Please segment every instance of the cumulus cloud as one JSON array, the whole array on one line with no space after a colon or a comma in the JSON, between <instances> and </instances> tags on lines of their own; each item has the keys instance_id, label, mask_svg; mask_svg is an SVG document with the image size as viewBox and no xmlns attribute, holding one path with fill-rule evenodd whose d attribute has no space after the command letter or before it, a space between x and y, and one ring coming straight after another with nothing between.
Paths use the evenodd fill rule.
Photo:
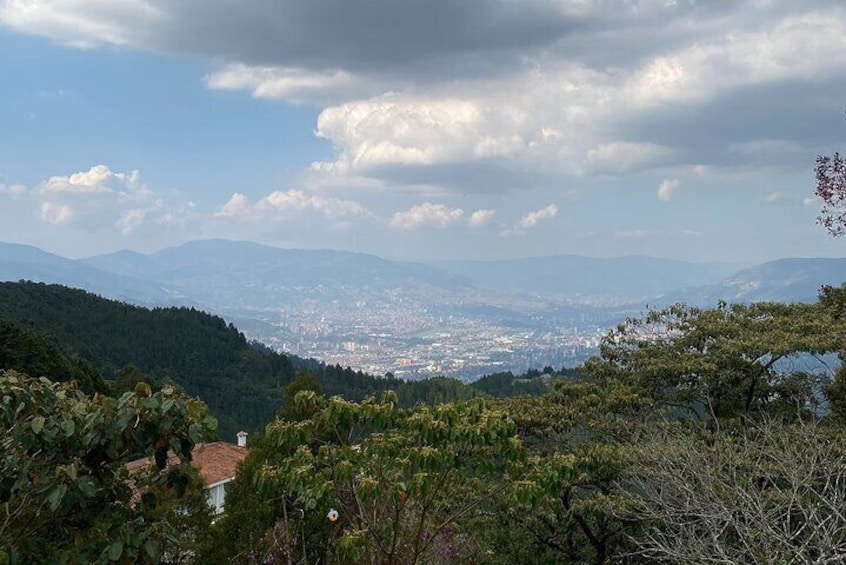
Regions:
<instances>
[{"instance_id":1,"label":"cumulus cloud","mask_svg":"<svg viewBox=\"0 0 846 565\"><path fill-rule=\"evenodd\" d=\"M134 209L128 210L122 213L116 223L116 226L120 229L123 234L129 234L144 221L144 220L148 211L142 208L136 208Z\"/></svg>"},{"instance_id":2,"label":"cumulus cloud","mask_svg":"<svg viewBox=\"0 0 846 565\"><path fill-rule=\"evenodd\" d=\"M243 194L235 192L229 200L216 211L214 215L221 217L235 217L242 216L250 210L250 206L249 199Z\"/></svg>"},{"instance_id":3,"label":"cumulus cloud","mask_svg":"<svg viewBox=\"0 0 846 565\"><path fill-rule=\"evenodd\" d=\"M340 218L350 216L368 215L369 211L359 203L355 201L307 194L300 190L292 189L285 191L275 191L262 198L252 206L246 196L240 193L234 193L228 201L217 209L214 215L218 217L231 217L252 220L260 220L293 212L308 210L320 212L327 218Z\"/></svg>"},{"instance_id":4,"label":"cumulus cloud","mask_svg":"<svg viewBox=\"0 0 846 565\"><path fill-rule=\"evenodd\" d=\"M427 202L422 204L411 207L409 210L395 213L390 220L390 225L395 228L404 229L408 230L426 226L432 226L440 228L445 228L456 223L460 222L464 214L463 210L459 208L450 208L443 204L438 204Z\"/></svg>"},{"instance_id":5,"label":"cumulus cloud","mask_svg":"<svg viewBox=\"0 0 846 565\"><path fill-rule=\"evenodd\" d=\"M657 191L657 196L661 201L668 202L671 200L680 184L679 179L664 179L660 184Z\"/></svg>"},{"instance_id":6,"label":"cumulus cloud","mask_svg":"<svg viewBox=\"0 0 846 565\"><path fill-rule=\"evenodd\" d=\"M88 232L97 232L114 228L125 234L132 232L147 220L160 222L165 207L164 203L143 181L138 170L127 172L113 171L106 165L95 165L86 170L64 175L55 175L29 189L22 185L0 186L0 195L14 198L23 209L30 207L44 223L79 228ZM168 210L168 214L174 214L176 210Z\"/></svg>"},{"instance_id":7,"label":"cumulus cloud","mask_svg":"<svg viewBox=\"0 0 846 565\"><path fill-rule=\"evenodd\" d=\"M86 48L110 45L201 56L217 65L204 79L210 89L245 90L255 96L315 105L320 111L315 131L335 147L335 156L313 166L313 173L337 179L368 179L404 189L414 186L466 192L467 183L455 187L443 171L461 167L473 168L476 191L502 191L555 183L542 176L624 175L633 171L670 166L694 168L697 175L725 162L751 164L797 151L781 142L803 127L789 116L807 108L807 99L794 93L780 97L775 111L752 113L774 88L802 87L826 100L839 97L843 87L835 79L846 67L846 10L838 0L744 2L586 1L437 0L413 3L378 0L362 4L341 0L257 0L244 5L218 0L116 0L106 3L81 0L0 0L0 25ZM95 190L103 184L58 183L63 190ZM681 127L679 116L702 122L706 127ZM752 89L761 89L763 96L743 98ZM731 125L745 119L744 128Z\"/></svg>"},{"instance_id":8,"label":"cumulus cloud","mask_svg":"<svg viewBox=\"0 0 846 565\"><path fill-rule=\"evenodd\" d=\"M820 202L816 197L806 197L800 194L791 193L783 191L773 191L761 197L761 202L770 205L775 205L789 207L810 207Z\"/></svg>"},{"instance_id":9,"label":"cumulus cloud","mask_svg":"<svg viewBox=\"0 0 846 565\"><path fill-rule=\"evenodd\" d=\"M206 76L205 83L209 88L219 90L250 90L255 98L281 99L297 103L308 103L312 104L336 102L357 94L366 95L378 94L368 82L341 69L313 71L301 68L289 68L266 66L251 66L236 62Z\"/></svg>"},{"instance_id":10,"label":"cumulus cloud","mask_svg":"<svg viewBox=\"0 0 846 565\"><path fill-rule=\"evenodd\" d=\"M480 209L473 212L469 218L468 222L471 227L480 227L488 224L494 217L497 211L489 209Z\"/></svg>"},{"instance_id":11,"label":"cumulus cloud","mask_svg":"<svg viewBox=\"0 0 846 565\"><path fill-rule=\"evenodd\" d=\"M518 225L523 229L529 229L534 227L544 221L552 219L557 216L559 209L554 203L536 211L531 212L522 217Z\"/></svg>"},{"instance_id":12,"label":"cumulus cloud","mask_svg":"<svg viewBox=\"0 0 846 565\"><path fill-rule=\"evenodd\" d=\"M87 170L64 176L52 176L37 187L36 192L40 194L65 194L69 195L78 194L100 194L109 193L124 196L139 197L145 197L150 194L149 189L141 182L140 173L136 170L128 173L114 172L106 165L96 165Z\"/></svg>"},{"instance_id":13,"label":"cumulus cloud","mask_svg":"<svg viewBox=\"0 0 846 565\"><path fill-rule=\"evenodd\" d=\"M764 197L763 200L765 203L772 204L783 202L785 198L784 194L780 192L772 192Z\"/></svg>"},{"instance_id":14,"label":"cumulus cloud","mask_svg":"<svg viewBox=\"0 0 846 565\"><path fill-rule=\"evenodd\" d=\"M68 223L73 215L73 210L67 205L59 204L51 202L42 202L40 210L40 218L47 223L59 225Z\"/></svg>"}]
</instances>

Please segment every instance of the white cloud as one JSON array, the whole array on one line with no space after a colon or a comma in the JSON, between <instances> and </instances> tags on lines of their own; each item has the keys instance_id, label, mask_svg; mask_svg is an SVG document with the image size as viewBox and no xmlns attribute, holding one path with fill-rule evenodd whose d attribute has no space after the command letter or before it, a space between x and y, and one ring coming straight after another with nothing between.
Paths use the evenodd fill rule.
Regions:
<instances>
[{"instance_id":1,"label":"white cloud","mask_svg":"<svg viewBox=\"0 0 846 565\"><path fill-rule=\"evenodd\" d=\"M785 198L784 194L780 192L774 192L765 196L763 199L764 203L773 204L782 202Z\"/></svg>"},{"instance_id":2,"label":"white cloud","mask_svg":"<svg viewBox=\"0 0 846 565\"><path fill-rule=\"evenodd\" d=\"M657 193L657 197L664 202L669 202L680 185L679 179L664 179L660 184Z\"/></svg>"},{"instance_id":3,"label":"white cloud","mask_svg":"<svg viewBox=\"0 0 846 565\"><path fill-rule=\"evenodd\" d=\"M583 1L433 0L420 7L380 0L351 8L348 1L296 2L289 0L256 0L245 6L219 0L114 0L110 2L79 0L0 0L0 25L82 47L113 45L201 56L220 65L203 80L209 89L246 90L256 97L310 104L321 110L314 131L333 144L335 155L314 165L312 173L332 178L323 185L376 184L390 189L465 192L450 173L460 167L488 174L470 175L476 192L529 189L545 182L551 186L563 176L620 175L642 169L679 166L703 176L714 163L698 163L701 156L728 152L745 163L776 153L795 152L800 143L779 141L747 130L723 134L677 135L667 142L666 129L650 132L649 121L680 109L685 115L707 115L716 106L722 114L713 121L741 115L745 102L732 102L731 96L751 87L822 84L846 70L846 13L840 1L822 0L813 3L779 0L756 2ZM61 178L45 183L44 190L79 193L111 190L111 180ZM350 206L312 201L304 205L342 215ZM285 210L295 206L296 195L279 196ZM225 205L217 213L222 217L242 214ZM824 86L837 97L842 87L832 83ZM800 108L802 95L788 103Z\"/></svg>"},{"instance_id":4,"label":"white cloud","mask_svg":"<svg viewBox=\"0 0 846 565\"><path fill-rule=\"evenodd\" d=\"M244 194L238 193L234 193L228 201L215 212L215 216L228 217L240 216L246 213L249 209L249 199Z\"/></svg>"},{"instance_id":5,"label":"white cloud","mask_svg":"<svg viewBox=\"0 0 846 565\"><path fill-rule=\"evenodd\" d=\"M644 105L650 105L669 102L702 101L712 98L721 92L741 87L790 79L810 79L836 68L846 66L846 22L841 11L834 9L831 13L809 12L791 15L764 26L765 18L759 23L745 22L750 29L739 29L735 26L724 26L717 35L709 40L695 42L689 46L657 56L641 71L635 74L631 89L637 102Z\"/></svg>"},{"instance_id":6,"label":"white cloud","mask_svg":"<svg viewBox=\"0 0 846 565\"><path fill-rule=\"evenodd\" d=\"M136 170L128 173L114 172L106 165L96 165L87 170L63 176L53 176L42 183L35 189L37 193L42 194L50 193L71 195L76 194L85 194L111 193L122 197L137 198L145 198L150 195L150 191L141 180L139 171Z\"/></svg>"},{"instance_id":7,"label":"white cloud","mask_svg":"<svg viewBox=\"0 0 846 565\"><path fill-rule=\"evenodd\" d=\"M340 218L350 216L358 216L369 215L369 211L356 201L307 194L300 190L291 189L286 191L275 191L260 199L255 205L251 205L248 198L240 193L234 193L231 198L213 214L219 217L232 217L256 221L286 213L310 210L318 211L328 218Z\"/></svg>"},{"instance_id":8,"label":"white cloud","mask_svg":"<svg viewBox=\"0 0 846 565\"><path fill-rule=\"evenodd\" d=\"M40 216L43 221L55 225L67 224L73 216L73 211L68 205L58 204L50 202L42 202L40 209Z\"/></svg>"},{"instance_id":9,"label":"white cloud","mask_svg":"<svg viewBox=\"0 0 846 565\"><path fill-rule=\"evenodd\" d=\"M144 220L148 211L142 208L136 208L122 213L116 224L123 234L129 234L144 221Z\"/></svg>"},{"instance_id":10,"label":"white cloud","mask_svg":"<svg viewBox=\"0 0 846 565\"><path fill-rule=\"evenodd\" d=\"M529 229L534 227L544 221L552 219L557 216L559 210L556 204L551 204L536 211L531 212L522 217L519 223L519 227L523 229Z\"/></svg>"},{"instance_id":11,"label":"white cloud","mask_svg":"<svg viewBox=\"0 0 846 565\"><path fill-rule=\"evenodd\" d=\"M325 109L318 118L317 131L319 136L330 140L341 150L338 160L323 165L335 171L362 170L385 165L431 165L483 159L506 155L518 151L523 144L519 136L512 132L512 128L505 128L505 134L491 118L492 109L475 100L454 98L434 99L388 95L364 101L357 101Z\"/></svg>"},{"instance_id":12,"label":"white cloud","mask_svg":"<svg viewBox=\"0 0 846 565\"><path fill-rule=\"evenodd\" d=\"M54 175L29 190L22 185L0 186L0 196L7 195L17 200L22 206L33 208L44 223L79 228L88 232L99 232L115 226L123 234L129 234L150 218L158 220L162 214L176 214L176 210L165 210L164 202L143 182L138 171L122 172L112 171L107 165L96 165L86 170L65 175Z\"/></svg>"},{"instance_id":13,"label":"white cloud","mask_svg":"<svg viewBox=\"0 0 846 565\"><path fill-rule=\"evenodd\" d=\"M327 103L341 101L358 93L371 95L375 93L370 86L359 78L342 69L313 71L307 69L290 67L256 66L234 63L205 77L207 87L218 90L249 90L255 98L282 99L290 102L315 104L319 102Z\"/></svg>"},{"instance_id":14,"label":"white cloud","mask_svg":"<svg viewBox=\"0 0 846 565\"><path fill-rule=\"evenodd\" d=\"M819 202L818 198L814 197L808 197L802 200L802 202L805 207L812 207L819 204Z\"/></svg>"},{"instance_id":15,"label":"white cloud","mask_svg":"<svg viewBox=\"0 0 846 565\"><path fill-rule=\"evenodd\" d=\"M460 221L464 215L464 211L459 208L450 208L443 204L436 204L427 202L413 207L406 211L395 213L390 221L390 226L401 229L413 229L425 226L434 226L440 228L445 228Z\"/></svg>"},{"instance_id":16,"label":"white cloud","mask_svg":"<svg viewBox=\"0 0 846 565\"><path fill-rule=\"evenodd\" d=\"M496 211L488 209L479 209L472 213L469 219L469 225L472 227L480 227L487 224L494 218Z\"/></svg>"},{"instance_id":17,"label":"white cloud","mask_svg":"<svg viewBox=\"0 0 846 565\"><path fill-rule=\"evenodd\" d=\"M20 184L16 184L8 185L0 183L0 194L7 194L13 198L17 198L22 196L27 193L27 189L24 185Z\"/></svg>"},{"instance_id":18,"label":"white cloud","mask_svg":"<svg viewBox=\"0 0 846 565\"><path fill-rule=\"evenodd\" d=\"M651 143L619 142L612 142L598 146L587 151L587 158L597 170L608 172L624 172L634 167L652 163L672 154L672 149L662 145Z\"/></svg>"},{"instance_id":19,"label":"white cloud","mask_svg":"<svg viewBox=\"0 0 846 565\"><path fill-rule=\"evenodd\" d=\"M793 153L803 153L805 150L801 145L792 141L780 139L759 139L735 143L729 146L729 150L749 156L781 156Z\"/></svg>"}]
</instances>

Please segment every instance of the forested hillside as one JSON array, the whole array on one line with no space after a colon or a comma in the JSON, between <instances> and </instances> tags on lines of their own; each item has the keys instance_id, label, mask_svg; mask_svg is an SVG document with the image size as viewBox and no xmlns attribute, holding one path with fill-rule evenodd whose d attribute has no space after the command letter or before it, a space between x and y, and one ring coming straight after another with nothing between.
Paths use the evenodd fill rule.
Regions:
<instances>
[{"instance_id":1,"label":"forested hillside","mask_svg":"<svg viewBox=\"0 0 846 565\"><path fill-rule=\"evenodd\" d=\"M0 357L0 368L13 368L29 374L64 380L73 378L83 383L86 390L102 390L100 378L110 382L125 376L124 368L131 367L157 382L170 382L184 388L189 395L200 396L219 420L221 437L230 438L238 428L258 430L268 423L285 399L285 388L294 379L296 369L304 369L313 373L326 395L340 395L350 400L359 400L390 387L398 393L401 406L411 406L418 402L432 403L468 399L479 392L451 379L436 379L420 382L407 382L373 376L339 366L326 366L319 362L282 355L258 344L250 343L242 333L219 317L190 308L141 308L62 286L28 282L0 283L0 318L8 321L1 326L9 360Z\"/></svg>"},{"instance_id":2,"label":"forested hillside","mask_svg":"<svg viewBox=\"0 0 846 565\"><path fill-rule=\"evenodd\" d=\"M131 365L159 381L172 382L205 401L220 421L221 433L233 434L236 427L258 428L268 421L280 403L284 387L294 376L290 360L282 355L258 351L250 346L245 337L222 319L193 309L177 308L146 309L102 298L89 293L60 286L25 282L0 284L0 317L17 322L44 334L67 356L76 355L89 361L107 381L115 379L122 368Z\"/></svg>"},{"instance_id":3,"label":"forested hillside","mask_svg":"<svg viewBox=\"0 0 846 565\"><path fill-rule=\"evenodd\" d=\"M78 382L82 391L87 393L106 392L107 388L96 369L89 363L78 357L68 359L45 337L19 324L0 319L0 370L12 370L25 374L45 377L55 382L74 380Z\"/></svg>"}]
</instances>

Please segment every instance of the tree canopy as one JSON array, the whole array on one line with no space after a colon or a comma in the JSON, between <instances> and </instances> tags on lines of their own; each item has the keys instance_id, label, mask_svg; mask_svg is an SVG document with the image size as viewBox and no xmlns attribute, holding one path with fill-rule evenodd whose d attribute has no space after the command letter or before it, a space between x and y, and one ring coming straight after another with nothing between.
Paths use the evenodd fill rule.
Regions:
<instances>
[{"instance_id":1,"label":"tree canopy","mask_svg":"<svg viewBox=\"0 0 846 565\"><path fill-rule=\"evenodd\" d=\"M129 562L158 563L164 554L178 552L176 524L168 515L173 509L164 502L169 497L179 499L198 488L200 478L190 463L193 446L212 432L217 424L200 401L188 399L167 387L153 394L145 384L117 399L98 394L87 396L72 383L55 383L43 378L34 379L11 370L0 374L0 424L3 430L0 440L0 502L3 506L0 527L0 559L10 563ZM142 457L153 457L158 464L130 475L126 463ZM176 465L167 465L168 449L179 459Z\"/></svg>"}]
</instances>

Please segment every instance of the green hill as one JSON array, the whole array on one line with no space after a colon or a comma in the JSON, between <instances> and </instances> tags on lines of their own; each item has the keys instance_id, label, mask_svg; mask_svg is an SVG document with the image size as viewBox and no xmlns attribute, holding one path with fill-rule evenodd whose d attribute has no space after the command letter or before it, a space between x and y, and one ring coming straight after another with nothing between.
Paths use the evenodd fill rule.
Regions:
<instances>
[{"instance_id":1,"label":"green hill","mask_svg":"<svg viewBox=\"0 0 846 565\"><path fill-rule=\"evenodd\" d=\"M19 341L18 356L34 348L43 352L42 359L56 359L59 367L69 366L73 357L81 367L94 368L106 381L114 381L125 367L131 366L159 381L172 382L206 402L219 421L220 437L229 438L239 429L261 430L284 402L286 386L293 380L296 369L304 369L314 373L326 395L341 395L350 400L359 400L370 394L390 388L396 390L403 405L410 406L418 402L434 403L473 397L478 392L452 379L407 382L376 377L354 370L280 354L258 344L250 343L238 329L221 318L192 308L143 308L108 299L83 291L62 286L28 282L0 283L0 318L13 322L15 328L26 328L31 342ZM4 366L0 356L0 368L13 368L60 380L81 377L67 369L42 370L38 364Z\"/></svg>"}]
</instances>

